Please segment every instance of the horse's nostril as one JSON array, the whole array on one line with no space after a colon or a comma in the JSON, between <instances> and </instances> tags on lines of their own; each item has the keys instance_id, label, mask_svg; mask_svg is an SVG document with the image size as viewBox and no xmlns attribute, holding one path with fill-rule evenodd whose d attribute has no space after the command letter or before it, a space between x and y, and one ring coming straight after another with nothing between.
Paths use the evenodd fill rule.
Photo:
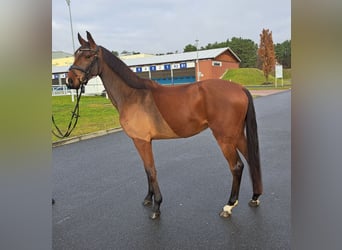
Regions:
<instances>
[{"instance_id":1,"label":"horse's nostril","mask_svg":"<svg viewBox=\"0 0 342 250\"><path fill-rule=\"evenodd\" d=\"M68 88L72 87L73 81L71 78L67 78L66 80L66 84L68 87Z\"/></svg>"}]
</instances>

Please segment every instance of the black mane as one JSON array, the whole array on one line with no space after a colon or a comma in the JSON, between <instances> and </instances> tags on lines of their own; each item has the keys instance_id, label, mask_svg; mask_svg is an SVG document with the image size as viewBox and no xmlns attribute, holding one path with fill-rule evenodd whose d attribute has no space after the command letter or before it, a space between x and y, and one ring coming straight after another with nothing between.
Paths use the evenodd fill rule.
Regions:
<instances>
[{"instance_id":1,"label":"black mane","mask_svg":"<svg viewBox=\"0 0 342 250\"><path fill-rule=\"evenodd\" d=\"M153 86L153 82L150 80L141 78L134 73L128 66L117 57L105 48L101 46L100 47L102 50L103 55L103 59L112 70L129 86L136 89L149 89Z\"/></svg>"}]
</instances>

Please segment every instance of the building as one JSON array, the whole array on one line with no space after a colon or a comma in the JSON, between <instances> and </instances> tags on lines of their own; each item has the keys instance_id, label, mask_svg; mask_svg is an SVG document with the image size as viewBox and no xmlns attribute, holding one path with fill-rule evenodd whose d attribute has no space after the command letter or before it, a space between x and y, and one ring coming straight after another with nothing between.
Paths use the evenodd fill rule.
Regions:
<instances>
[{"instance_id":1,"label":"building","mask_svg":"<svg viewBox=\"0 0 342 250\"><path fill-rule=\"evenodd\" d=\"M213 78L221 78L224 73L229 69L239 68L240 59L229 47L216 49L206 50L173 54L155 56L141 57L132 57L134 58L122 57L121 59L125 63L140 77L154 80L161 84L167 84L167 85L188 83ZM52 67L52 85L61 85L65 83L66 74L72 62L68 65L56 65ZM97 77L90 80L85 89L85 93L93 93L102 92L104 89L101 80ZM68 62L65 58L62 62Z\"/></svg>"},{"instance_id":2,"label":"building","mask_svg":"<svg viewBox=\"0 0 342 250\"><path fill-rule=\"evenodd\" d=\"M67 66L52 66L52 90L53 94L56 93L68 93L71 91L67 91L66 84L65 86L67 74L70 66L72 65L73 61ZM88 81L88 83L85 87L84 89L84 93L90 95L97 95L101 94L104 90L104 87L101 80L99 76L96 76ZM63 86L63 91L57 91L59 92L53 91L59 86Z\"/></svg>"},{"instance_id":3,"label":"building","mask_svg":"<svg viewBox=\"0 0 342 250\"><path fill-rule=\"evenodd\" d=\"M122 59L132 70L134 72L141 77L152 79L162 84L175 84L195 82L197 80L203 80L213 78L220 78L225 73L227 69L235 68L239 68L240 58L229 48L220 48L218 49L204 50L184 53L155 56L146 58Z\"/></svg>"},{"instance_id":4,"label":"building","mask_svg":"<svg viewBox=\"0 0 342 250\"><path fill-rule=\"evenodd\" d=\"M68 53L61 51L53 51L52 54L52 65L55 66L69 66L73 64L74 58L73 54Z\"/></svg>"}]
</instances>

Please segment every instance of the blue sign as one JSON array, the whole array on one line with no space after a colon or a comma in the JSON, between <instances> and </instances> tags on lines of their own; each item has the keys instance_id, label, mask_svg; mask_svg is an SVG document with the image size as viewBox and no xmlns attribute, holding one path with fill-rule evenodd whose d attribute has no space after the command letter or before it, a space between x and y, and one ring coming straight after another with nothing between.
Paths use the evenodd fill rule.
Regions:
<instances>
[{"instance_id":1,"label":"blue sign","mask_svg":"<svg viewBox=\"0 0 342 250\"><path fill-rule=\"evenodd\" d=\"M142 72L142 67L136 67L136 72L138 72L138 73Z\"/></svg>"},{"instance_id":2,"label":"blue sign","mask_svg":"<svg viewBox=\"0 0 342 250\"><path fill-rule=\"evenodd\" d=\"M187 68L187 67L186 63L180 63L180 68L182 69Z\"/></svg>"},{"instance_id":3,"label":"blue sign","mask_svg":"<svg viewBox=\"0 0 342 250\"><path fill-rule=\"evenodd\" d=\"M165 64L164 66L164 70L171 70L171 65L169 64Z\"/></svg>"},{"instance_id":4,"label":"blue sign","mask_svg":"<svg viewBox=\"0 0 342 250\"><path fill-rule=\"evenodd\" d=\"M156 66L150 66L150 71L156 71Z\"/></svg>"}]
</instances>

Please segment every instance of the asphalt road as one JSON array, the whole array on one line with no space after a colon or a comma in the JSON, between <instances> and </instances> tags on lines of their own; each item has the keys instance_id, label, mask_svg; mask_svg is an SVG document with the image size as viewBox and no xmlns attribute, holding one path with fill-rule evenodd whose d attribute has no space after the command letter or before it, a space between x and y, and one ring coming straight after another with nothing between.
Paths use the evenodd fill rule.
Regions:
<instances>
[{"instance_id":1,"label":"asphalt road","mask_svg":"<svg viewBox=\"0 0 342 250\"><path fill-rule=\"evenodd\" d=\"M163 202L161 206L161 219L153 221L149 219L150 209L142 206L142 202L147 190L147 179L141 161L130 138L121 132L111 134L54 148L52 150L53 193L56 203L53 207L53 249L102 249L290 249L291 153L291 91L280 93L255 99L255 103L258 122L264 190L264 194L260 198L261 204L257 209L247 206L253 192L247 165L245 168L240 191L239 205L233 209L232 217L225 219L219 217L219 213L228 200L232 178L226 162L209 129L198 135L187 139L153 141L155 159Z\"/></svg>"}]
</instances>

